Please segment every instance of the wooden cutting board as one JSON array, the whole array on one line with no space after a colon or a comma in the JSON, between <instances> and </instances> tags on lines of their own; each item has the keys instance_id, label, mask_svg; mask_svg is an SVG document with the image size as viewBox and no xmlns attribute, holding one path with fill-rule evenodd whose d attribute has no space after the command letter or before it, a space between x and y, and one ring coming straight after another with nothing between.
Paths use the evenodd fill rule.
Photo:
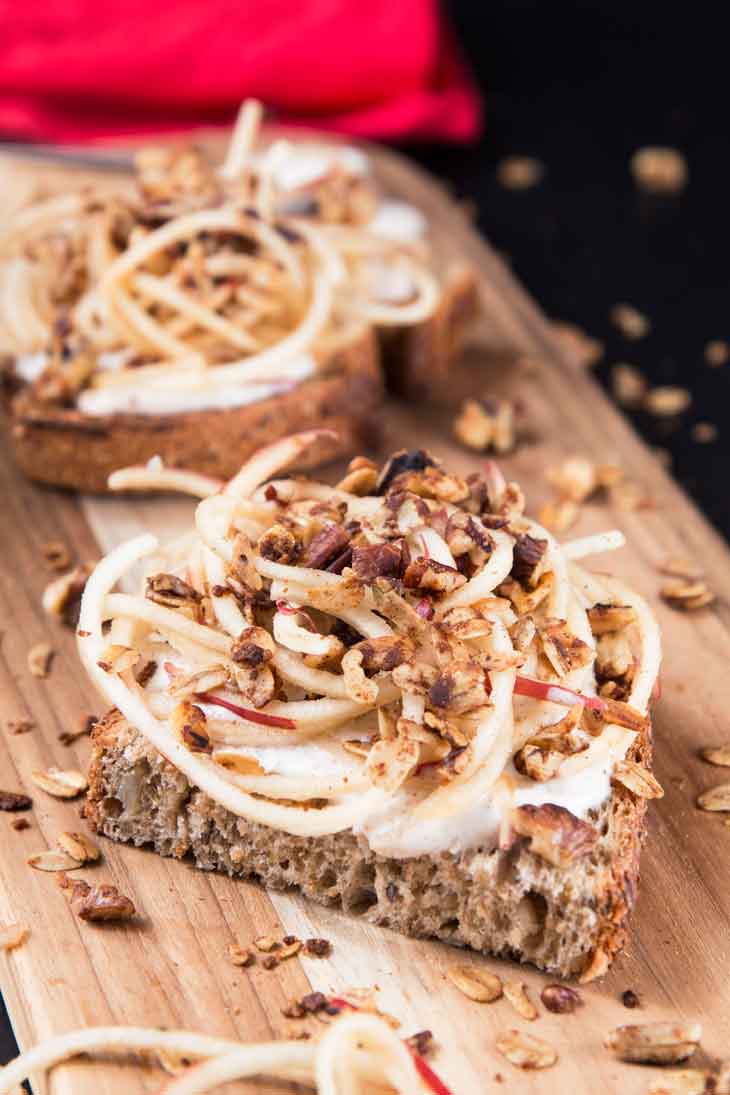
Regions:
<instances>
[{"instance_id":1,"label":"wooden cutting board","mask_svg":"<svg viewBox=\"0 0 730 1095\"><path fill-rule=\"evenodd\" d=\"M280 1013L285 1001L306 991L379 986L381 1006L402 1019L405 1033L430 1027L440 1047L433 1063L458 1095L501 1089L522 1093L598 1090L643 1093L664 1071L615 1062L601 1045L606 1031L621 1023L672 1018L701 1019L706 1031L696 1063L704 1065L730 1048L730 886L730 833L721 818L695 809L695 796L723 776L698 758L699 747L730 738L727 715L730 608L730 555L726 547L592 381L561 348L545 318L439 185L392 152L373 150L375 166L385 187L424 209L443 250L470 258L481 270L485 323L461 377L475 390L492 388L521 401L530 437L502 465L524 487L532 510L545 498L544 467L575 452L622 464L644 488L652 506L637 512L612 511L606 504L586 505L571 536L618 526L628 535L629 547L591 565L614 568L654 604L664 631L663 695L656 708L656 769L667 796L653 807L632 941L604 981L581 990L585 1005L574 1015L557 1017L544 1011L532 1025L517 1017L506 1000L483 1006L464 999L444 976L451 963L465 961L525 980L535 1000L548 979L532 971L460 953L441 945L401 938L288 895L277 895L141 851L104 842L102 865L77 873L91 881L111 881L134 899L140 918L130 925L97 927L76 920L51 876L28 868L27 856L53 846L58 832L79 827L78 806L47 797L30 782L33 767L86 765L88 741L66 748L57 739L86 712L100 713L99 702L78 664L72 636L43 617L38 600L49 575L39 549L48 540L63 539L81 561L146 527L170 535L190 520L189 501L86 499L34 487L17 476L2 442L0 488L6 513L0 524L0 772L0 787L32 793L31 829L13 832L8 814L0 814L0 924L21 920L32 930L27 944L0 959L2 988L19 1042L24 1049L53 1034L96 1024L123 1023L187 1028L244 1040L288 1036L295 1025ZM464 472L478 461L452 443L449 412L392 404L382 411L382 453L400 446L426 446ZM86 1062L61 1067L48 1086L38 1076L35 1089L63 1095L117 1095L156 1090L163 1080L160 1071ZM229 942L248 943L262 933L328 937L333 943L331 959L292 959L273 971L236 969L226 959ZM660 603L658 563L672 553L701 560L718 599L715 607L687 616ZM499 1057L493 1044L498 1033L509 1028L525 1028L555 1045L561 1059L550 1071L525 1074ZM0 182L4 212L25 198L41 178L50 187L67 185L74 172L4 159L0 164ZM41 682L28 673L25 656L32 643L50 638L57 653L50 678ZM37 728L21 737L8 734L6 723L20 717L32 717ZM643 1002L640 1011L626 1011L619 996L631 987Z\"/></svg>"}]
</instances>

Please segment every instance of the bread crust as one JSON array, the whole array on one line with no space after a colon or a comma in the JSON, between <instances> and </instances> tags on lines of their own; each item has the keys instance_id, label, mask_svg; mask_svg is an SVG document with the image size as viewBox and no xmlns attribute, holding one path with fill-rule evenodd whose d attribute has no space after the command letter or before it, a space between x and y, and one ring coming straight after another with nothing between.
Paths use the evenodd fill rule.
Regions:
<instances>
[{"instance_id":1,"label":"bread crust","mask_svg":"<svg viewBox=\"0 0 730 1095\"><path fill-rule=\"evenodd\" d=\"M12 398L9 412L10 432L15 459L24 474L36 482L95 493L107 491L107 476L120 467L143 464L157 454L169 467L181 467L222 479L231 478L250 455L266 444L300 430L323 427L336 431L338 438L325 438L307 451L298 467L304 470L361 450L371 441L374 417L384 395L375 334L365 329L349 344L338 351L319 374L278 396L236 408L154 416L122 414L99 417L86 416L75 409L49 407L32 400L27 389Z\"/></svg>"},{"instance_id":2,"label":"bread crust","mask_svg":"<svg viewBox=\"0 0 730 1095\"><path fill-rule=\"evenodd\" d=\"M309 898L412 936L425 936L530 963L559 976L590 980L603 974L626 941L629 916L636 901L640 853L646 830L646 803L619 784L591 821L600 835L592 854L564 870L554 867L531 852L523 839L506 850L474 848L455 856L447 853L400 860L374 854L364 839L348 831L325 837L294 837L242 819L210 800L146 742L114 709L95 727L85 814L95 831L121 841L153 846L160 854L176 857L191 856L199 867L255 879L274 889L297 888ZM650 766L651 742L649 733L635 743L629 758Z\"/></svg>"}]
</instances>

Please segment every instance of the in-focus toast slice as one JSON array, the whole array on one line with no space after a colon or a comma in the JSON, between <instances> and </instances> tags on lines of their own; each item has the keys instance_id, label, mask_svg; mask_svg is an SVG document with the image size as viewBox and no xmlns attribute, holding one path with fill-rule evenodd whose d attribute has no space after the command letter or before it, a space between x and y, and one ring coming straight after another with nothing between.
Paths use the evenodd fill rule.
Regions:
<instances>
[{"instance_id":1,"label":"in-focus toast slice","mask_svg":"<svg viewBox=\"0 0 730 1095\"><path fill-rule=\"evenodd\" d=\"M646 803L618 784L593 821L600 835L591 855L569 870L555 867L529 850L529 839L519 839L506 850L475 848L457 855L445 853L402 860L374 854L365 839L348 831L324 837L300 837L277 832L232 814L196 788L138 734L118 711L112 711L95 727L85 815L97 832L115 840L151 847L162 856L191 857L199 868L255 880L273 889L297 888L308 898L411 936L428 937L533 964L558 976L601 975L625 943L630 913L636 898L641 846L645 837ZM648 766L652 747L647 736L633 752L633 758Z\"/></svg>"},{"instance_id":2,"label":"in-focus toast slice","mask_svg":"<svg viewBox=\"0 0 730 1095\"><path fill-rule=\"evenodd\" d=\"M284 439L256 453L229 483L200 501L191 533L165 547L147 534L119 546L100 562L86 584L79 621L79 651L92 680L116 710L96 733L88 815L101 832L179 856L191 852L199 865L286 886L413 935L428 935L494 954L511 954L563 976L603 973L623 940L637 880L646 800L663 794L651 771L649 707L662 655L657 624L646 602L617 578L588 571L575 560L620 544L614 533L600 534L563 546L523 513L524 498L493 466L466 479L450 473L423 450L395 452L381 469L361 457L337 486L279 475L318 437L317 431ZM114 589L133 575L136 594Z\"/></svg>"}]
</instances>

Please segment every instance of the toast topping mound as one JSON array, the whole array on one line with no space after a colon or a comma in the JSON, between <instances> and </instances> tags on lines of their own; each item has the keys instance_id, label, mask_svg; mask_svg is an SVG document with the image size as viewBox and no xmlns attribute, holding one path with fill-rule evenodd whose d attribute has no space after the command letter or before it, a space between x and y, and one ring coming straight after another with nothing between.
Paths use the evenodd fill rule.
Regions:
<instances>
[{"instance_id":1,"label":"toast topping mound","mask_svg":"<svg viewBox=\"0 0 730 1095\"><path fill-rule=\"evenodd\" d=\"M47 198L19 211L0 238L0 351L11 356L10 381L23 389L17 414L74 408L90 418L117 414L160 415L244 406L283 393L329 366L340 348L371 327L404 330L428 321L441 308L444 291L424 238L426 222L419 212L406 204L380 200L364 153L350 147L278 140L255 149L261 107L245 103L224 164L217 168L197 149L151 148L138 154L135 179Z\"/></svg>"},{"instance_id":2,"label":"toast topping mound","mask_svg":"<svg viewBox=\"0 0 730 1095\"><path fill-rule=\"evenodd\" d=\"M105 696L189 781L236 815L293 834L319 836L354 829L379 853L404 857L529 840L533 852L560 869L591 853L596 839L590 816L610 795L612 777L626 785L624 758L638 737L649 734L647 709L659 668L660 644L656 623L643 601L616 579L587 573L576 559L622 544L620 533L606 533L562 545L523 513L523 494L490 463L483 474L455 476L424 451L395 453L381 470L360 457L337 487L300 478L272 478L319 439L315 430L261 449L220 491L212 486L197 508L194 531L163 549L147 534L115 549L97 567L86 585L79 624L79 647L87 669ZM143 558L146 568L136 592L114 592ZM654 781L634 779L630 793L657 792Z\"/></svg>"}]
</instances>

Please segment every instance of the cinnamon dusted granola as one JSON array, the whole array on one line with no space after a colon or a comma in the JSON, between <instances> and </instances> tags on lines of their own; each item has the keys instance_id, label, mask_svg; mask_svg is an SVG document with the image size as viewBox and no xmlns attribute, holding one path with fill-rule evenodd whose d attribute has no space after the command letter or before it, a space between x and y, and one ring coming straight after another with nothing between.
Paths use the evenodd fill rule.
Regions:
<instances>
[{"instance_id":1,"label":"cinnamon dusted granola","mask_svg":"<svg viewBox=\"0 0 730 1095\"><path fill-rule=\"evenodd\" d=\"M73 910L80 919L90 922L99 923L130 920L137 913L134 904L130 898L120 893L116 886L108 884L89 886L85 881L69 879L65 872L61 872L58 877L59 885L68 898Z\"/></svg>"},{"instance_id":2,"label":"cinnamon dusted granola","mask_svg":"<svg viewBox=\"0 0 730 1095\"><path fill-rule=\"evenodd\" d=\"M453 424L454 434L466 447L481 452L492 451L498 454L504 454L513 450L516 442L515 412L513 404L506 400L485 397L479 400L473 399L465 400Z\"/></svg>"}]
</instances>

